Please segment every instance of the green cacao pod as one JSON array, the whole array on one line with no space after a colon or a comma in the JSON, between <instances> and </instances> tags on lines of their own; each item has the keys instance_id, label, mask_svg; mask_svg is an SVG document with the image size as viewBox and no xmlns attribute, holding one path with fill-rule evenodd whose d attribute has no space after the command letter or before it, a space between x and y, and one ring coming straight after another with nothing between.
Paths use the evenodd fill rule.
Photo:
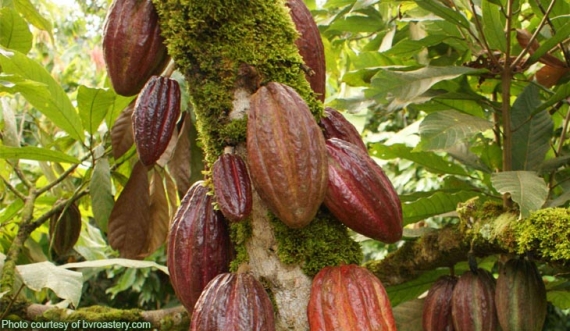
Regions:
<instances>
[{"instance_id":1,"label":"green cacao pod","mask_svg":"<svg viewBox=\"0 0 570 331\"><path fill-rule=\"evenodd\" d=\"M463 274L459 279L453 291L452 300L452 314L454 329L461 331L496 331L499 327L495 302L495 280L491 274L485 270L478 268L476 272L468 271Z\"/></svg>"},{"instance_id":2,"label":"green cacao pod","mask_svg":"<svg viewBox=\"0 0 570 331\"><path fill-rule=\"evenodd\" d=\"M286 4L290 9L290 14L293 21L300 36L295 42L301 56L306 64L312 71L306 75L312 89L321 101L324 101L326 89L326 67L324 47L322 41L318 28L308 8L302 0L288 0Z\"/></svg>"},{"instance_id":3,"label":"green cacao pod","mask_svg":"<svg viewBox=\"0 0 570 331\"><path fill-rule=\"evenodd\" d=\"M385 331L396 330L396 326L388 296L380 280L365 268L355 265L343 265L334 267L325 267L313 279L308 306L308 320L311 331L354 330L381 330Z\"/></svg>"},{"instance_id":4,"label":"green cacao pod","mask_svg":"<svg viewBox=\"0 0 570 331\"><path fill-rule=\"evenodd\" d=\"M56 254L60 255L64 255L69 252L78 241L82 225L81 220L81 215L79 210L75 203L73 203L61 212L53 215L50 219L49 233L52 245L52 247Z\"/></svg>"},{"instance_id":5,"label":"green cacao pod","mask_svg":"<svg viewBox=\"0 0 570 331\"><path fill-rule=\"evenodd\" d=\"M262 284L251 275L246 273L226 273L216 276L205 288L196 305L192 318L190 331L275 331L274 314L272 304Z\"/></svg>"},{"instance_id":6,"label":"green cacao pod","mask_svg":"<svg viewBox=\"0 0 570 331\"><path fill-rule=\"evenodd\" d=\"M325 110L325 116L321 120L320 124L323 129L323 132L326 139L337 138L351 143L362 149L364 152L368 153L367 148L363 141L361 136L354 126L339 112L333 108L327 107Z\"/></svg>"},{"instance_id":7,"label":"green cacao pod","mask_svg":"<svg viewBox=\"0 0 570 331\"><path fill-rule=\"evenodd\" d=\"M174 80L166 77L152 76L144 87L137 99L132 117L132 121L135 144L141 161L145 166L151 166L158 160L167 147L172 137L180 112L180 101L181 97L179 84Z\"/></svg>"},{"instance_id":8,"label":"green cacao pod","mask_svg":"<svg viewBox=\"0 0 570 331\"><path fill-rule=\"evenodd\" d=\"M534 262L521 258L516 258L510 260L500 269L495 292L495 300L499 322L503 331L539 331L543 329L547 311L547 302L545 285Z\"/></svg>"},{"instance_id":9,"label":"green cacao pod","mask_svg":"<svg viewBox=\"0 0 570 331\"><path fill-rule=\"evenodd\" d=\"M251 178L257 191L270 210L284 223L292 228L300 228L306 226L315 216L324 198L327 184L327 158L324 138L306 103L293 88L274 82L262 87L251 96L247 128L247 157Z\"/></svg>"},{"instance_id":10,"label":"green cacao pod","mask_svg":"<svg viewBox=\"0 0 570 331\"><path fill-rule=\"evenodd\" d=\"M114 89L119 95L132 96L139 92L151 76L160 74L168 63L169 59L164 41L160 34L158 15L151 0L114 0L110 8L104 24L103 39L103 52L108 74Z\"/></svg>"},{"instance_id":11,"label":"green cacao pod","mask_svg":"<svg viewBox=\"0 0 570 331\"><path fill-rule=\"evenodd\" d=\"M203 186L203 182L199 181L192 186L183 198L174 218L168 237L167 260L171 283L179 300L187 310L191 313L203 289L217 275L228 271L229 266L232 256L232 252L228 229L220 212L214 210L212 203L214 198L208 194L208 188Z\"/></svg>"},{"instance_id":12,"label":"green cacao pod","mask_svg":"<svg viewBox=\"0 0 570 331\"><path fill-rule=\"evenodd\" d=\"M353 230L368 237L387 243L393 243L401 239L403 231L403 219L401 205L399 198L391 183L382 170L366 153L353 144L336 138L326 140L326 145L329 158L328 162L329 172L328 186L324 203L334 216L340 221Z\"/></svg>"},{"instance_id":13,"label":"green cacao pod","mask_svg":"<svg viewBox=\"0 0 570 331\"><path fill-rule=\"evenodd\" d=\"M454 331L452 316L452 302L451 302L453 290L457 282L457 277L451 276L442 276L432 285L424 302L422 321L423 331Z\"/></svg>"},{"instance_id":14,"label":"green cacao pod","mask_svg":"<svg viewBox=\"0 0 570 331\"><path fill-rule=\"evenodd\" d=\"M238 222L243 220L248 217L252 209L252 197L251 184L246 164L240 156L236 154L225 153L218 158L212 167L212 176L217 202L221 211L227 219L234 222Z\"/></svg>"}]
</instances>

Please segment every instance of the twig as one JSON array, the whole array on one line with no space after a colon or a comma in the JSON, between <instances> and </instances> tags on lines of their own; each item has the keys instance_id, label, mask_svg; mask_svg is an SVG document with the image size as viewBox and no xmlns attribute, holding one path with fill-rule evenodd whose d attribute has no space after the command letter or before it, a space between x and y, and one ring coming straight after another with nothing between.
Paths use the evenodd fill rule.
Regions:
<instances>
[{"instance_id":1,"label":"twig","mask_svg":"<svg viewBox=\"0 0 570 331\"><path fill-rule=\"evenodd\" d=\"M26 197L21 193L6 179L1 175L0 176L0 177L4 183L7 188L14 193L17 197L23 201L27 200L26 199Z\"/></svg>"},{"instance_id":2,"label":"twig","mask_svg":"<svg viewBox=\"0 0 570 331\"><path fill-rule=\"evenodd\" d=\"M70 167L64 172L56 179L47 185L38 190L38 195L40 195L44 193L57 185L67 178L81 163L89 159L91 157L90 153L82 158L78 164L75 164Z\"/></svg>"},{"instance_id":3,"label":"twig","mask_svg":"<svg viewBox=\"0 0 570 331\"><path fill-rule=\"evenodd\" d=\"M469 3L471 8L473 12L473 18L475 22L475 25L481 37L478 41L481 45L486 50L489 55L490 58L493 63L497 68L501 68L499 61L495 56L492 51L485 37L485 35L483 31L482 25L478 17L474 3L472 0L470 0ZM511 33L507 30L507 34ZM508 42L507 45L508 47Z\"/></svg>"}]
</instances>

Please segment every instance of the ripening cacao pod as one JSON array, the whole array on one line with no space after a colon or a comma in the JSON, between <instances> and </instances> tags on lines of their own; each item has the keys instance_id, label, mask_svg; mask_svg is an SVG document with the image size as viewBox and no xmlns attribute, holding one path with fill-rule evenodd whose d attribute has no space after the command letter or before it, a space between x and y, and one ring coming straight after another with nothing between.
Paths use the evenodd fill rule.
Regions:
<instances>
[{"instance_id":1,"label":"ripening cacao pod","mask_svg":"<svg viewBox=\"0 0 570 331\"><path fill-rule=\"evenodd\" d=\"M226 273L216 276L206 287L196 304L191 323L190 331L275 331L274 314L272 304L262 284L251 275L247 273Z\"/></svg>"},{"instance_id":2,"label":"ripening cacao pod","mask_svg":"<svg viewBox=\"0 0 570 331\"><path fill-rule=\"evenodd\" d=\"M311 331L354 330L381 330L385 331L396 330L396 326L388 296L380 280L365 268L355 265L343 265L332 267L325 267L313 279L308 306L308 320Z\"/></svg>"},{"instance_id":3,"label":"ripening cacao pod","mask_svg":"<svg viewBox=\"0 0 570 331\"><path fill-rule=\"evenodd\" d=\"M359 133L353 125L339 112L332 108L328 107L325 110L325 116L321 120L320 126L324 128L323 132L326 139L337 138L351 143L362 149L364 152L368 153L367 148L362 139Z\"/></svg>"},{"instance_id":4,"label":"ripening cacao pod","mask_svg":"<svg viewBox=\"0 0 570 331\"><path fill-rule=\"evenodd\" d=\"M178 82L167 77L153 76L144 87L137 99L132 117L135 144L141 161L145 166L151 166L157 161L166 149L172 137L180 112L180 88Z\"/></svg>"},{"instance_id":5,"label":"ripening cacao pod","mask_svg":"<svg viewBox=\"0 0 570 331\"><path fill-rule=\"evenodd\" d=\"M422 321L423 331L454 331L452 316L452 304L451 302L453 290L457 282L457 277L451 276L442 276L432 285L424 302Z\"/></svg>"},{"instance_id":6,"label":"ripening cacao pod","mask_svg":"<svg viewBox=\"0 0 570 331\"><path fill-rule=\"evenodd\" d=\"M242 158L236 154L225 153L218 158L212 167L212 177L216 196L219 208L226 218L234 222L238 222L247 218L251 212L252 208L252 197L251 184L246 165Z\"/></svg>"},{"instance_id":7,"label":"ripening cacao pod","mask_svg":"<svg viewBox=\"0 0 570 331\"><path fill-rule=\"evenodd\" d=\"M251 178L257 191L270 210L284 223L292 228L300 228L306 226L315 216L324 198L327 184L327 158L324 138L306 103L292 88L282 84L273 82L260 88L251 98L247 127L247 156Z\"/></svg>"},{"instance_id":8,"label":"ripening cacao pod","mask_svg":"<svg viewBox=\"0 0 570 331\"><path fill-rule=\"evenodd\" d=\"M321 101L324 101L326 88L326 67L324 47L322 41L318 28L309 10L302 0L288 0L286 4L290 9L290 15L300 36L295 43L304 62L312 71L306 75L312 89Z\"/></svg>"},{"instance_id":9,"label":"ripening cacao pod","mask_svg":"<svg viewBox=\"0 0 570 331\"><path fill-rule=\"evenodd\" d=\"M500 269L495 292L495 300L499 322L503 331L539 331L543 329L547 311L547 301L545 285L534 262L521 258L516 258L510 260Z\"/></svg>"},{"instance_id":10,"label":"ripening cacao pod","mask_svg":"<svg viewBox=\"0 0 570 331\"><path fill-rule=\"evenodd\" d=\"M366 153L353 144L336 138L326 140L326 145L329 158L328 162L329 172L328 186L324 202L326 206L337 219L353 230L370 238L387 243L393 243L401 239L403 231L403 219L401 205L399 198L391 183L382 170Z\"/></svg>"},{"instance_id":11,"label":"ripening cacao pod","mask_svg":"<svg viewBox=\"0 0 570 331\"><path fill-rule=\"evenodd\" d=\"M158 15L151 0L114 0L111 6L105 21L103 36L103 52L108 74L114 89L119 95L130 96L137 94L151 76L160 74L168 63L169 59L164 41L160 34Z\"/></svg>"},{"instance_id":12,"label":"ripening cacao pod","mask_svg":"<svg viewBox=\"0 0 570 331\"><path fill-rule=\"evenodd\" d=\"M214 198L208 194L208 187L202 186L203 182L199 181L192 186L183 198L173 220L168 237L167 264L171 282L178 298L185 308L191 313L203 289L217 275L228 271L229 266L232 256L232 252L228 229L220 212L214 210L212 203Z\"/></svg>"},{"instance_id":13,"label":"ripening cacao pod","mask_svg":"<svg viewBox=\"0 0 570 331\"><path fill-rule=\"evenodd\" d=\"M53 215L50 219L49 233L52 246L53 249L57 255L64 255L71 250L78 241L81 230L81 215L79 210L75 203L71 203L61 212Z\"/></svg>"},{"instance_id":14,"label":"ripening cacao pod","mask_svg":"<svg viewBox=\"0 0 570 331\"><path fill-rule=\"evenodd\" d=\"M495 280L491 274L485 270L480 268L475 271L466 271L459 279L453 291L452 300L452 316L454 328L460 331L497 331L499 326L495 304Z\"/></svg>"}]
</instances>

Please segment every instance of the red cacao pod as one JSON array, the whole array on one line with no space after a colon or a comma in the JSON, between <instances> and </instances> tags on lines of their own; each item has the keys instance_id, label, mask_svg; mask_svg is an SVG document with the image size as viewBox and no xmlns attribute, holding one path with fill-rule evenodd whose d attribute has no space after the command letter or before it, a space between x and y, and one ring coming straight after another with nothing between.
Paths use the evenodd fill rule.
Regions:
<instances>
[{"instance_id":1,"label":"red cacao pod","mask_svg":"<svg viewBox=\"0 0 570 331\"><path fill-rule=\"evenodd\" d=\"M337 138L351 143L362 149L364 152L368 153L368 150L356 128L339 112L332 108L328 107L325 110L325 116L321 120L320 126L324 128L323 132L326 139Z\"/></svg>"},{"instance_id":2,"label":"red cacao pod","mask_svg":"<svg viewBox=\"0 0 570 331\"><path fill-rule=\"evenodd\" d=\"M269 83L252 95L247 124L247 157L252 181L260 196L274 214L283 222L291 228L300 228L306 226L315 216L324 198L327 182L327 159L324 138L306 103L291 87L278 83Z\"/></svg>"},{"instance_id":3,"label":"red cacao pod","mask_svg":"<svg viewBox=\"0 0 570 331\"><path fill-rule=\"evenodd\" d=\"M457 282L457 277L451 276L442 276L432 285L424 302L424 306L422 320L423 331L454 331L452 316L452 304L451 302L453 290Z\"/></svg>"},{"instance_id":4,"label":"red cacao pod","mask_svg":"<svg viewBox=\"0 0 570 331\"><path fill-rule=\"evenodd\" d=\"M313 91L315 92L320 100L324 102L326 89L326 67L324 47L322 41L318 28L309 10L302 0L288 0L286 4L290 9L290 14L293 21L300 36L295 42L301 56L306 64L313 72L307 74L307 78Z\"/></svg>"},{"instance_id":5,"label":"red cacao pod","mask_svg":"<svg viewBox=\"0 0 570 331\"><path fill-rule=\"evenodd\" d=\"M177 296L186 309L191 313L203 289L217 275L228 271L232 253L228 229L220 212L213 209L213 197L208 194L208 188L203 186L203 182L199 181L192 186L183 198L172 223L168 238L167 264L172 284Z\"/></svg>"},{"instance_id":6,"label":"red cacao pod","mask_svg":"<svg viewBox=\"0 0 570 331\"><path fill-rule=\"evenodd\" d=\"M251 184L246 165L242 158L238 155L225 153L218 158L212 167L212 177L216 196L219 208L226 218L231 221L238 222L243 220L248 217L252 209L252 197Z\"/></svg>"},{"instance_id":7,"label":"red cacao pod","mask_svg":"<svg viewBox=\"0 0 570 331\"><path fill-rule=\"evenodd\" d=\"M144 87L137 99L132 117L133 121L133 128L135 144L141 161L145 166L151 166L158 160L167 147L170 141L180 114L180 88L178 82L167 77L153 76Z\"/></svg>"},{"instance_id":8,"label":"red cacao pod","mask_svg":"<svg viewBox=\"0 0 570 331\"><path fill-rule=\"evenodd\" d=\"M329 158L328 164L329 170L329 179L324 204L338 220L353 230L368 237L387 243L393 243L401 239L403 230L403 219L401 205L399 198L391 183L382 170L368 155L356 146L350 143L336 138L327 139L326 145Z\"/></svg>"},{"instance_id":9,"label":"red cacao pod","mask_svg":"<svg viewBox=\"0 0 570 331\"><path fill-rule=\"evenodd\" d=\"M355 265L344 265L333 267L325 267L313 279L308 307L308 318L311 331L352 330L396 330L395 322L389 300L381 281L365 268Z\"/></svg>"},{"instance_id":10,"label":"red cacao pod","mask_svg":"<svg viewBox=\"0 0 570 331\"><path fill-rule=\"evenodd\" d=\"M539 331L543 329L547 311L547 301L545 285L534 262L521 258L516 258L510 260L500 269L495 292L495 300L499 322L503 331Z\"/></svg>"},{"instance_id":11,"label":"red cacao pod","mask_svg":"<svg viewBox=\"0 0 570 331\"><path fill-rule=\"evenodd\" d=\"M151 76L160 74L167 64L169 59L164 41L160 34L158 15L151 0L114 0L111 6L105 21L103 36L103 52L108 74L114 89L120 95L129 96L137 94Z\"/></svg>"},{"instance_id":12,"label":"red cacao pod","mask_svg":"<svg viewBox=\"0 0 570 331\"><path fill-rule=\"evenodd\" d=\"M239 273L235 274L225 273L217 276L205 288L196 305L192 318L190 331L275 331L274 314L272 304L261 283L248 273Z\"/></svg>"},{"instance_id":13,"label":"red cacao pod","mask_svg":"<svg viewBox=\"0 0 570 331\"><path fill-rule=\"evenodd\" d=\"M499 328L495 304L495 280L491 274L485 270L478 268L476 272L470 271L465 272L459 279L453 291L452 298L452 316L454 329L464 331L495 331Z\"/></svg>"},{"instance_id":14,"label":"red cacao pod","mask_svg":"<svg viewBox=\"0 0 570 331\"><path fill-rule=\"evenodd\" d=\"M82 223L81 222L81 214L76 204L72 203L61 212L53 215L50 219L49 233L52 247L56 254L60 255L64 255L71 250L78 240L81 230Z\"/></svg>"}]
</instances>

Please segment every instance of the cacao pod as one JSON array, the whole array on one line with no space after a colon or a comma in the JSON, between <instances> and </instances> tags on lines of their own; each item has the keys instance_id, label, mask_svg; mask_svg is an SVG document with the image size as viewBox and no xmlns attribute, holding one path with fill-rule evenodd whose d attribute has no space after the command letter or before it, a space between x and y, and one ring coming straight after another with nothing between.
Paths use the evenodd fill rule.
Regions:
<instances>
[{"instance_id":1,"label":"cacao pod","mask_svg":"<svg viewBox=\"0 0 570 331\"><path fill-rule=\"evenodd\" d=\"M325 110L325 116L321 120L321 127L323 127L323 132L326 139L337 138L351 143L362 149L364 152L368 153L368 150L356 128L347 120L344 117L341 113L332 108L328 107Z\"/></svg>"},{"instance_id":2,"label":"cacao pod","mask_svg":"<svg viewBox=\"0 0 570 331\"><path fill-rule=\"evenodd\" d=\"M246 273L226 273L216 276L205 288L196 305L192 318L190 331L275 331L274 314L272 304L262 284L251 275Z\"/></svg>"},{"instance_id":3,"label":"cacao pod","mask_svg":"<svg viewBox=\"0 0 570 331\"><path fill-rule=\"evenodd\" d=\"M452 304L451 302L453 290L457 282L457 277L451 276L442 276L432 285L424 302L422 321L423 331L454 331L452 316Z\"/></svg>"},{"instance_id":4,"label":"cacao pod","mask_svg":"<svg viewBox=\"0 0 570 331\"><path fill-rule=\"evenodd\" d=\"M153 76L144 87L137 99L132 117L133 123L133 130L135 143L141 162L146 166L151 166L157 161L166 149L172 137L180 112L180 88L178 82L169 78L157 76Z\"/></svg>"},{"instance_id":5,"label":"cacao pod","mask_svg":"<svg viewBox=\"0 0 570 331\"><path fill-rule=\"evenodd\" d=\"M103 52L108 74L116 93L125 96L131 96L137 94L151 76L160 74L168 63L169 59L164 41L160 33L158 15L151 0L114 0L110 8L104 24L103 41Z\"/></svg>"},{"instance_id":6,"label":"cacao pod","mask_svg":"<svg viewBox=\"0 0 570 331\"><path fill-rule=\"evenodd\" d=\"M324 202L326 206L337 219L353 230L368 237L387 243L393 243L401 239L403 230L403 218L400 200L393 186L380 167L362 150L353 144L336 138L326 140L326 145L329 158L328 162L329 172L328 186Z\"/></svg>"},{"instance_id":7,"label":"cacao pod","mask_svg":"<svg viewBox=\"0 0 570 331\"><path fill-rule=\"evenodd\" d=\"M293 88L274 82L260 88L251 98L247 128L247 156L252 181L260 196L274 214L284 223L292 228L300 228L306 226L315 216L324 198L327 182L327 158L324 138L306 103Z\"/></svg>"},{"instance_id":8,"label":"cacao pod","mask_svg":"<svg viewBox=\"0 0 570 331\"><path fill-rule=\"evenodd\" d=\"M365 268L355 265L343 265L334 267L325 267L313 279L308 306L308 320L311 331L352 330L396 330L395 321L393 317L392 309L386 292L380 280Z\"/></svg>"},{"instance_id":9,"label":"cacao pod","mask_svg":"<svg viewBox=\"0 0 570 331\"><path fill-rule=\"evenodd\" d=\"M203 182L199 181L192 186L183 198L173 220L168 237L167 264L169 271L171 283L179 300L187 310L191 312L202 291L209 281L219 274L227 272L232 256L231 244L227 227L220 212L213 209L212 196L208 194L208 187L202 186Z\"/></svg>"},{"instance_id":10,"label":"cacao pod","mask_svg":"<svg viewBox=\"0 0 570 331\"><path fill-rule=\"evenodd\" d=\"M246 165L242 158L236 154L226 154L220 156L212 166L212 177L216 196L219 207L224 216L231 221L238 222L247 218L251 212L252 208L252 197L251 184Z\"/></svg>"},{"instance_id":11,"label":"cacao pod","mask_svg":"<svg viewBox=\"0 0 570 331\"><path fill-rule=\"evenodd\" d=\"M523 258L510 259L500 270L495 291L495 300L499 322L503 331L539 331L543 329L547 311L547 299L545 286L535 264Z\"/></svg>"},{"instance_id":12,"label":"cacao pod","mask_svg":"<svg viewBox=\"0 0 570 331\"><path fill-rule=\"evenodd\" d=\"M75 203L72 203L61 212L53 215L50 219L49 233L53 250L54 250L57 255L64 255L70 251L78 241L81 230L82 223L81 222L81 215L79 210Z\"/></svg>"},{"instance_id":13,"label":"cacao pod","mask_svg":"<svg viewBox=\"0 0 570 331\"><path fill-rule=\"evenodd\" d=\"M452 298L452 314L454 329L462 331L493 331L498 330L498 321L495 303L495 280L491 274L485 270L478 268L476 272L470 271L465 272L459 279L453 291Z\"/></svg>"},{"instance_id":14,"label":"cacao pod","mask_svg":"<svg viewBox=\"0 0 570 331\"><path fill-rule=\"evenodd\" d=\"M322 41L318 28L309 10L302 0L288 0L286 4L290 9L290 15L300 36L295 42L301 56L306 65L313 71L306 75L312 89L321 101L324 101L326 89L326 67L324 47Z\"/></svg>"}]
</instances>

